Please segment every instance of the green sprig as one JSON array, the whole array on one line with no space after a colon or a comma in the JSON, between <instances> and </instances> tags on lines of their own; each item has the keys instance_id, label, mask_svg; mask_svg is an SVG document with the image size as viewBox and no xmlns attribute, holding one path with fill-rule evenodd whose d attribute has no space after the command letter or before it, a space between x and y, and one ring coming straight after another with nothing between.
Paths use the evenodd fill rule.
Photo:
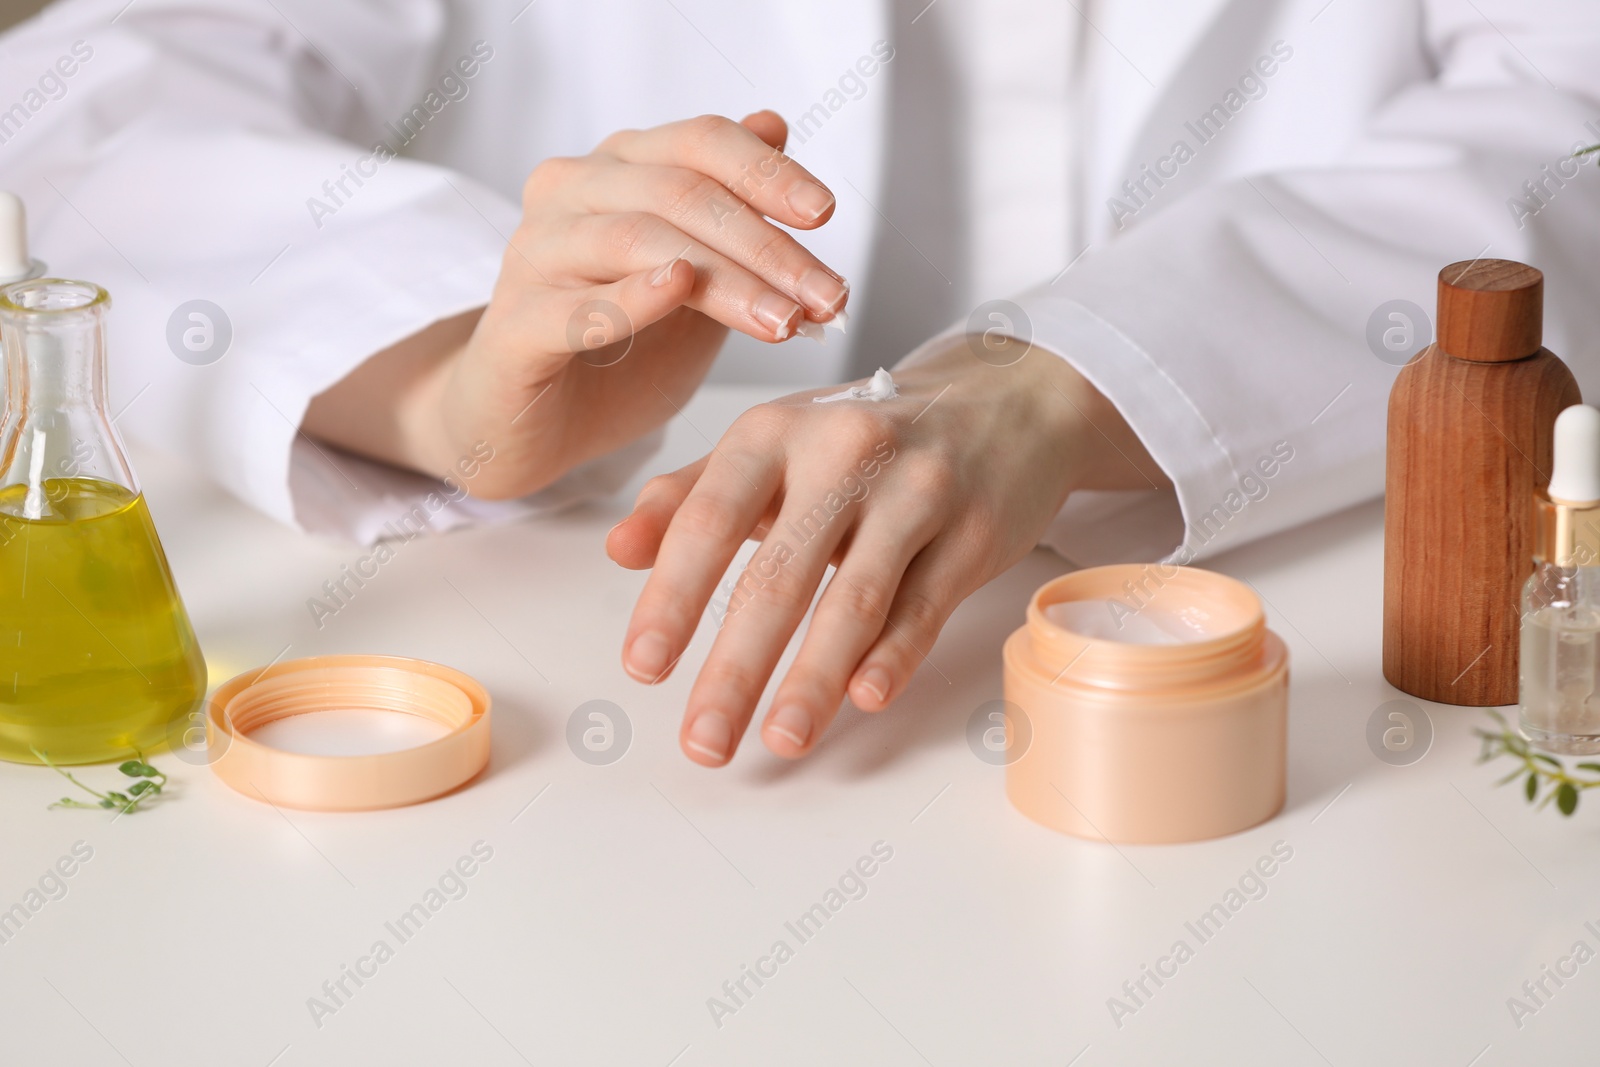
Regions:
<instances>
[{"instance_id":1,"label":"green sprig","mask_svg":"<svg viewBox=\"0 0 1600 1067\"><path fill-rule=\"evenodd\" d=\"M51 761L46 752L33 747L33 752L41 761L80 789L96 798L94 804L69 797L63 797L47 807L118 810L122 814L138 810L141 805L162 793L168 777L146 761L141 751L135 750L135 758L119 764L120 773L135 780L124 791L112 790L103 793L91 788Z\"/></svg>"},{"instance_id":2,"label":"green sprig","mask_svg":"<svg viewBox=\"0 0 1600 1067\"><path fill-rule=\"evenodd\" d=\"M1522 764L1495 784L1502 785L1521 779L1523 783L1522 791L1529 803L1538 802L1538 810L1553 803L1564 816L1570 816L1576 810L1583 789L1600 788L1600 777L1584 778L1571 775L1557 758L1535 750L1496 710L1488 712L1496 721L1498 730L1478 729L1474 731L1481 741L1480 764L1502 757L1510 757ZM1600 776L1600 762L1578 762L1573 769Z\"/></svg>"}]
</instances>

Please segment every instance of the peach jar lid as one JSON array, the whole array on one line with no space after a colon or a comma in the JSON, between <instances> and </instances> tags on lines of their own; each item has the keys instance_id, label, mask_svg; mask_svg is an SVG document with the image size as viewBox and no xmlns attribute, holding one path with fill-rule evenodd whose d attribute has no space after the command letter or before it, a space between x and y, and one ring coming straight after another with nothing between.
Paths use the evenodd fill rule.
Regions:
<instances>
[{"instance_id":1,"label":"peach jar lid","mask_svg":"<svg viewBox=\"0 0 1600 1067\"><path fill-rule=\"evenodd\" d=\"M287 807L332 811L356 811L397 807L436 797L468 781L486 766L490 750L490 697L481 684L461 672L435 663L402 657L365 655L330 655L291 660L241 674L218 687L208 699L206 710L207 749L213 771L229 786L250 797ZM349 756L316 755L277 749L250 737L252 730L291 715L354 708L406 713L437 722L449 732L423 745L380 753Z\"/></svg>"}]
</instances>

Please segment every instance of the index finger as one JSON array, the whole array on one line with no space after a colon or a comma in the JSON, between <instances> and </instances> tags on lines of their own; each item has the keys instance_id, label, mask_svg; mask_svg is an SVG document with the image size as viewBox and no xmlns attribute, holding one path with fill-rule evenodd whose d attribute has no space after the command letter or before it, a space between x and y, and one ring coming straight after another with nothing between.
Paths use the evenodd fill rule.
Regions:
<instances>
[{"instance_id":1,"label":"index finger","mask_svg":"<svg viewBox=\"0 0 1600 1067\"><path fill-rule=\"evenodd\" d=\"M719 115L706 115L643 130L628 130L612 135L598 148L627 162L688 168L710 176L767 217L804 230L820 226L830 217L836 201L830 190L810 172L741 123Z\"/></svg>"}]
</instances>

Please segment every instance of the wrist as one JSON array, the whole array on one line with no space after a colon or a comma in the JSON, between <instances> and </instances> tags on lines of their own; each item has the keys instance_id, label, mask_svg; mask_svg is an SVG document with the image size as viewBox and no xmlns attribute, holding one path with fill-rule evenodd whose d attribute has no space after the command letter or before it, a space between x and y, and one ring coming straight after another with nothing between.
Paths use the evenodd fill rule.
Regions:
<instances>
[{"instance_id":1,"label":"wrist","mask_svg":"<svg viewBox=\"0 0 1600 1067\"><path fill-rule=\"evenodd\" d=\"M469 443L464 434L456 432L459 384L465 346L459 345L444 352L411 383L411 387L398 397L396 416L401 426L407 457L406 465L437 478L450 471Z\"/></svg>"},{"instance_id":2,"label":"wrist","mask_svg":"<svg viewBox=\"0 0 1600 1067\"><path fill-rule=\"evenodd\" d=\"M1170 487L1171 482L1114 403L1060 355L1035 347L1028 358L1039 360L1039 370L1049 382L1040 399L1047 405L1054 401L1054 415L1041 415L1081 458L1074 466L1077 476L1073 489L1126 490Z\"/></svg>"},{"instance_id":3,"label":"wrist","mask_svg":"<svg viewBox=\"0 0 1600 1067\"><path fill-rule=\"evenodd\" d=\"M307 433L351 452L438 477L450 470L461 451L449 445L446 391L478 313L474 311L435 323L369 358L310 402L301 425Z\"/></svg>"},{"instance_id":4,"label":"wrist","mask_svg":"<svg viewBox=\"0 0 1600 1067\"><path fill-rule=\"evenodd\" d=\"M993 351L982 335L955 336L906 370L908 374L924 370L933 377L960 375L1019 414L1017 425L1039 428L1039 443L1053 454L1049 458L1065 476L1067 492L1082 489L1113 490L1169 487L1172 483L1114 404L1065 358L1035 343L1019 358L1001 365L979 357L976 353Z\"/></svg>"}]
</instances>

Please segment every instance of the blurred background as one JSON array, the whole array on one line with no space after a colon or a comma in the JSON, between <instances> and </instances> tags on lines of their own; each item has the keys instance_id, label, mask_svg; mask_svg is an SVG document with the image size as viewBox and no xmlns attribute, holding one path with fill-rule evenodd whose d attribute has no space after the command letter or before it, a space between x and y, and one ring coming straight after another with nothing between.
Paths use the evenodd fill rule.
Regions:
<instances>
[{"instance_id":1,"label":"blurred background","mask_svg":"<svg viewBox=\"0 0 1600 1067\"><path fill-rule=\"evenodd\" d=\"M0 31L32 15L46 6L49 0L6 0L5 4L0 4Z\"/></svg>"}]
</instances>

